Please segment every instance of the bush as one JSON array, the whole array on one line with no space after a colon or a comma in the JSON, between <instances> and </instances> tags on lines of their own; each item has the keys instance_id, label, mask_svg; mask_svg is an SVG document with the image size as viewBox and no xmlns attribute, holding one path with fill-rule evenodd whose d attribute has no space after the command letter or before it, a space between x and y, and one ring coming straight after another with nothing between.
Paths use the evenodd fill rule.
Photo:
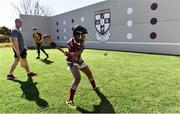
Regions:
<instances>
[{"instance_id":1,"label":"bush","mask_svg":"<svg viewBox=\"0 0 180 114\"><path fill-rule=\"evenodd\" d=\"M0 43L9 43L10 41L8 36L0 35Z\"/></svg>"},{"instance_id":2,"label":"bush","mask_svg":"<svg viewBox=\"0 0 180 114\"><path fill-rule=\"evenodd\" d=\"M0 34L7 36L10 36L11 34L11 30L8 28L4 26L2 27L0 27Z\"/></svg>"},{"instance_id":3,"label":"bush","mask_svg":"<svg viewBox=\"0 0 180 114\"><path fill-rule=\"evenodd\" d=\"M10 43L0 43L0 48L5 47L11 47L13 45Z\"/></svg>"}]
</instances>

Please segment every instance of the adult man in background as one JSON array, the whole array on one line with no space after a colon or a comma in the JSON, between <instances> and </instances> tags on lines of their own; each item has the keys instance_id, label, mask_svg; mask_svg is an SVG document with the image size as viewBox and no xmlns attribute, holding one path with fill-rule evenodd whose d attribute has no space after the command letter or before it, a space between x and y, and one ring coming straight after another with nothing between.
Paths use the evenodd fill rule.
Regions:
<instances>
[{"instance_id":1,"label":"adult man in background","mask_svg":"<svg viewBox=\"0 0 180 114\"><path fill-rule=\"evenodd\" d=\"M12 64L8 74L7 77L8 80L14 80L15 78L15 76L13 74L14 70L16 69L17 65L19 62L20 60L21 66L21 67L25 68L26 72L27 72L27 76L36 76L37 74L38 73L31 72L29 67L28 62L26 56L27 58L26 46L25 48L24 42L23 35L21 31L22 24L22 20L20 19L16 19L15 22L15 26L12 30L12 35L10 39L11 43L12 43L12 47L14 52L14 60L13 64Z\"/></svg>"}]
</instances>

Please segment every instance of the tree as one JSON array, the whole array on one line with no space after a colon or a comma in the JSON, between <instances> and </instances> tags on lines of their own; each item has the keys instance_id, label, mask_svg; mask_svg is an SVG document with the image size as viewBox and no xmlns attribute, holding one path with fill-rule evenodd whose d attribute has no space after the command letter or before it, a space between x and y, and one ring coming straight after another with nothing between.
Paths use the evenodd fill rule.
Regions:
<instances>
[{"instance_id":1,"label":"tree","mask_svg":"<svg viewBox=\"0 0 180 114\"><path fill-rule=\"evenodd\" d=\"M0 27L0 34L4 35L5 36L10 36L11 34L11 30L8 28L4 26L2 27Z\"/></svg>"},{"instance_id":2,"label":"tree","mask_svg":"<svg viewBox=\"0 0 180 114\"><path fill-rule=\"evenodd\" d=\"M50 8L41 4L40 0L21 0L18 2L18 6L17 4L12 4L13 7L18 15L20 14L31 15L47 16L51 16L52 14L52 10L50 10Z\"/></svg>"}]
</instances>

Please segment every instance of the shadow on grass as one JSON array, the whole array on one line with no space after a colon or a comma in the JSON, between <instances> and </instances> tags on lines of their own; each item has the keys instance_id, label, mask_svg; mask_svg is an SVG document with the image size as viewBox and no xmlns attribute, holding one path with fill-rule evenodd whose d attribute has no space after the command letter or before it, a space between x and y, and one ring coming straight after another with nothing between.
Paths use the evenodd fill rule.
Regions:
<instances>
[{"instance_id":1,"label":"shadow on grass","mask_svg":"<svg viewBox=\"0 0 180 114\"><path fill-rule=\"evenodd\" d=\"M41 98L40 99L40 94L38 88L36 86L37 82L33 82L33 81L32 77L28 77L27 81L13 80L15 82L19 83L21 86L20 87L23 93L21 97L26 99L30 101L35 101L37 105L41 108L45 108L48 107L48 102Z\"/></svg>"},{"instance_id":2,"label":"shadow on grass","mask_svg":"<svg viewBox=\"0 0 180 114\"><path fill-rule=\"evenodd\" d=\"M94 105L94 111L89 111L84 109L80 107L76 107L78 108L76 109L82 113L115 113L114 109L112 105L108 99L107 99L105 95L98 90L95 90L96 93L101 100L102 101L98 104L100 105Z\"/></svg>"},{"instance_id":3,"label":"shadow on grass","mask_svg":"<svg viewBox=\"0 0 180 114\"><path fill-rule=\"evenodd\" d=\"M45 59L40 59L40 61L48 65L49 65L55 62L50 60L49 61L46 57Z\"/></svg>"}]
</instances>

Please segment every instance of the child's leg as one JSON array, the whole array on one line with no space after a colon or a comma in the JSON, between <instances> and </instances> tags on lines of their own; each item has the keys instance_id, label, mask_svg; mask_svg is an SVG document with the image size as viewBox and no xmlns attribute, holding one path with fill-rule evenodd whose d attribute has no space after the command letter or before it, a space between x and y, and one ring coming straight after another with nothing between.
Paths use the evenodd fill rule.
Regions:
<instances>
[{"instance_id":1,"label":"child's leg","mask_svg":"<svg viewBox=\"0 0 180 114\"><path fill-rule=\"evenodd\" d=\"M47 54L42 46L41 45L41 50L47 57L48 59L48 54Z\"/></svg>"},{"instance_id":2,"label":"child's leg","mask_svg":"<svg viewBox=\"0 0 180 114\"><path fill-rule=\"evenodd\" d=\"M69 101L73 101L75 93L80 82L81 78L81 77L78 66L73 66L71 69L71 71L74 77L74 80L71 86L69 95L68 100Z\"/></svg>"},{"instance_id":3,"label":"child's leg","mask_svg":"<svg viewBox=\"0 0 180 114\"><path fill-rule=\"evenodd\" d=\"M37 44L37 52L38 54L37 58L40 58L40 52L41 46L38 42Z\"/></svg>"},{"instance_id":4,"label":"child's leg","mask_svg":"<svg viewBox=\"0 0 180 114\"><path fill-rule=\"evenodd\" d=\"M85 73L87 76L91 84L92 88L96 88L96 84L94 78L90 69L88 66L83 67L85 68L81 68L81 71Z\"/></svg>"}]
</instances>

